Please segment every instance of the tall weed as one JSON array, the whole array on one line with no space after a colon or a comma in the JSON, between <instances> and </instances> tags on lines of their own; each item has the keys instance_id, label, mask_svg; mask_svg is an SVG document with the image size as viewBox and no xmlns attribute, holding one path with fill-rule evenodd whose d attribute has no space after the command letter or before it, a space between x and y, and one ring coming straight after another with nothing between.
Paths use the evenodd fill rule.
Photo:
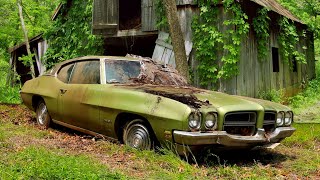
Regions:
<instances>
[{"instance_id":1,"label":"tall weed","mask_svg":"<svg viewBox=\"0 0 320 180\"><path fill-rule=\"evenodd\" d=\"M258 97L258 98L267 100L280 103L283 101L283 97L284 95L282 90L277 90L273 89L269 91L263 91L259 92Z\"/></svg>"},{"instance_id":2,"label":"tall weed","mask_svg":"<svg viewBox=\"0 0 320 180\"><path fill-rule=\"evenodd\" d=\"M0 59L0 103L13 104L19 104L21 103L21 99L19 94L20 86L20 85L14 87L10 87L6 86L6 80L9 67L9 63L5 61Z\"/></svg>"},{"instance_id":3,"label":"tall weed","mask_svg":"<svg viewBox=\"0 0 320 180\"><path fill-rule=\"evenodd\" d=\"M20 93L19 95L20 86L15 86L17 87L0 87L0 103L11 104L20 104L21 102Z\"/></svg>"}]
</instances>

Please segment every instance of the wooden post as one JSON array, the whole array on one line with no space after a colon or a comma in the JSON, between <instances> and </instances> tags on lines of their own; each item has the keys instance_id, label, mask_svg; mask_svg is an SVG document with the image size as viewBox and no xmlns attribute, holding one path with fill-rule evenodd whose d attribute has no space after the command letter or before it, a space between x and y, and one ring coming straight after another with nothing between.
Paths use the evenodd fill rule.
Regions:
<instances>
[{"instance_id":1,"label":"wooden post","mask_svg":"<svg viewBox=\"0 0 320 180\"><path fill-rule=\"evenodd\" d=\"M29 61L31 74L32 78L35 78L35 71L33 62L32 58L32 54L30 48L30 46L28 38L28 32L25 26L24 18L23 17L22 7L21 3L22 5L22 0L17 0L17 2L19 13L21 25L24 35L24 37L26 45L27 52L29 57L30 57Z\"/></svg>"}]
</instances>

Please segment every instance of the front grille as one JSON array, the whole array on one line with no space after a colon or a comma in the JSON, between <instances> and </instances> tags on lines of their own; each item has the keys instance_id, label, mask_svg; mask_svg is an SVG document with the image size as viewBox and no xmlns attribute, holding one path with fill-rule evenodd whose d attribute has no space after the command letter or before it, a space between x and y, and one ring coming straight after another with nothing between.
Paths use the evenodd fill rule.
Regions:
<instances>
[{"instance_id":1,"label":"front grille","mask_svg":"<svg viewBox=\"0 0 320 180\"><path fill-rule=\"evenodd\" d=\"M276 113L274 112L265 112L264 119L263 127L266 133L270 133L274 131L275 130L276 118Z\"/></svg>"},{"instance_id":2,"label":"front grille","mask_svg":"<svg viewBox=\"0 0 320 180\"><path fill-rule=\"evenodd\" d=\"M256 128L256 122L257 116L255 112L235 112L233 113L229 113L225 115L224 124L223 130L227 132L227 133L235 135L247 136L251 136L255 134Z\"/></svg>"}]
</instances>

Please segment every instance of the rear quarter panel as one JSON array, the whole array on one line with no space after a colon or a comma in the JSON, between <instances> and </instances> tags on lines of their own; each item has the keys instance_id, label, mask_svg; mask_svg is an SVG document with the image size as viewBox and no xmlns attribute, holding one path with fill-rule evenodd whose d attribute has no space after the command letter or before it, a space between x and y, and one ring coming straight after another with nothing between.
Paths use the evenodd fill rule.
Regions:
<instances>
[{"instance_id":1,"label":"rear quarter panel","mask_svg":"<svg viewBox=\"0 0 320 180\"><path fill-rule=\"evenodd\" d=\"M40 77L27 81L23 86L21 90L21 96L23 101L26 106L32 110L36 110L32 106L32 99L34 96L38 96L42 97L46 104L50 115L52 118L56 118L58 112L57 105L57 99L59 95L59 88L62 83L54 77L52 76L40 76Z\"/></svg>"}]
</instances>

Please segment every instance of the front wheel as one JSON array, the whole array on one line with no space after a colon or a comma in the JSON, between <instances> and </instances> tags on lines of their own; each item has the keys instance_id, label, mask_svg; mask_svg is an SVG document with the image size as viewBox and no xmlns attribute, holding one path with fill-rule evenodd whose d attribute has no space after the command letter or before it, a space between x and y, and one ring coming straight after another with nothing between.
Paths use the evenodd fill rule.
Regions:
<instances>
[{"instance_id":1,"label":"front wheel","mask_svg":"<svg viewBox=\"0 0 320 180\"><path fill-rule=\"evenodd\" d=\"M153 147L154 142L152 137L147 127L145 126L143 121L138 119L136 120L131 121L124 127L123 138L124 144L125 144L131 147L141 150L151 150Z\"/></svg>"},{"instance_id":2,"label":"front wheel","mask_svg":"<svg viewBox=\"0 0 320 180\"><path fill-rule=\"evenodd\" d=\"M36 118L37 122L41 127L45 129L49 128L49 127L51 120L50 116L48 112L47 107L44 101L41 100L38 104L37 108L36 109Z\"/></svg>"}]
</instances>

